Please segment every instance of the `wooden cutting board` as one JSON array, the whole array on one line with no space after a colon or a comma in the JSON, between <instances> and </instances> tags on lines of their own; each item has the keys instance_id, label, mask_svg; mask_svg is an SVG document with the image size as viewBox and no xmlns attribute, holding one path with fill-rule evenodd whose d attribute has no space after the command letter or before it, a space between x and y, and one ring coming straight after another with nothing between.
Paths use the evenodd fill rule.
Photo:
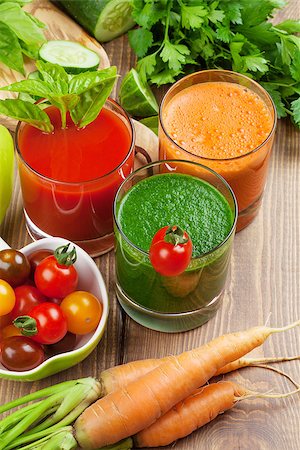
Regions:
<instances>
[{"instance_id":1,"label":"wooden cutting board","mask_svg":"<svg viewBox=\"0 0 300 450\"><path fill-rule=\"evenodd\" d=\"M23 8L30 13L48 26L43 30L47 40L59 39L76 41L96 52L100 58L100 68L110 67L110 63L107 54L101 45L93 38L88 35L81 27L49 1L45 0L35 0ZM0 63L0 81L1 87L23 79L22 75L8 68ZM0 123L6 126L13 131L17 122L11 119L7 119L2 116L0 119ZM26 74L36 69L32 60L26 59L25 64ZM14 97L16 94L0 92L0 98L5 98Z\"/></svg>"}]
</instances>

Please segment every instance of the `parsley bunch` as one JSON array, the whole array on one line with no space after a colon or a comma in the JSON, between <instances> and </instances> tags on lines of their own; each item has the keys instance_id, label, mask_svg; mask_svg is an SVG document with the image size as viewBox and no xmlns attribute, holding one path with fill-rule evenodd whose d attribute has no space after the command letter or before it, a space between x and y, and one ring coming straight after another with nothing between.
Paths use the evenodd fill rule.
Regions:
<instances>
[{"instance_id":1,"label":"parsley bunch","mask_svg":"<svg viewBox=\"0 0 300 450\"><path fill-rule=\"evenodd\" d=\"M137 69L143 78L158 86L173 82L181 75L198 70L210 68L222 68L242 73L258 81L270 94L274 100L279 118L290 115L294 123L300 128L300 38L296 35L300 30L300 20L290 20L274 25L269 21L276 9L284 7L285 0L132 0L133 17L140 27L129 32L129 41L138 58Z\"/></svg>"}]
</instances>

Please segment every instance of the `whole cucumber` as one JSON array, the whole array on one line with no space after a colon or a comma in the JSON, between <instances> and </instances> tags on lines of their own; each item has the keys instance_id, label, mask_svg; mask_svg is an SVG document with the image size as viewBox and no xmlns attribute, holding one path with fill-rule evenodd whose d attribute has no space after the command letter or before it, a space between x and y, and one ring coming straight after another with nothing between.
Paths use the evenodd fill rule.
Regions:
<instances>
[{"instance_id":1,"label":"whole cucumber","mask_svg":"<svg viewBox=\"0 0 300 450\"><path fill-rule=\"evenodd\" d=\"M100 42L107 42L127 32L134 24L134 22L131 16L131 9L130 0L59 0L58 3L80 24Z\"/></svg>"}]
</instances>

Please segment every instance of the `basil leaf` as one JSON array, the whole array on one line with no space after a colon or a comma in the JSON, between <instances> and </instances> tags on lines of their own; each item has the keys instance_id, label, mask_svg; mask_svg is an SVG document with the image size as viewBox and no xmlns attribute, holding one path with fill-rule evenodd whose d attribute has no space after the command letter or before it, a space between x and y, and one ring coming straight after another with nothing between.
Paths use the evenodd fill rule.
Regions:
<instances>
[{"instance_id":1,"label":"basil leaf","mask_svg":"<svg viewBox=\"0 0 300 450\"><path fill-rule=\"evenodd\" d=\"M81 94L90 89L98 85L107 79L111 78L115 79L117 75L117 69L115 66L111 66L111 67L98 71L80 73L80 74L72 76L72 77L69 83L69 92L72 93Z\"/></svg>"},{"instance_id":2,"label":"basil leaf","mask_svg":"<svg viewBox=\"0 0 300 450\"><path fill-rule=\"evenodd\" d=\"M0 37L1 35L0 44L0 61L12 69L25 75L23 64L23 59L21 47L18 40L16 36L5 23L0 22Z\"/></svg>"},{"instance_id":3,"label":"basil leaf","mask_svg":"<svg viewBox=\"0 0 300 450\"><path fill-rule=\"evenodd\" d=\"M0 4L0 21L6 24L16 35L20 40L24 41L27 45L36 44L40 45L46 40L43 34L40 29L33 20L30 19L27 14L23 11L19 5L11 2L8 2Z\"/></svg>"},{"instance_id":4,"label":"basil leaf","mask_svg":"<svg viewBox=\"0 0 300 450\"><path fill-rule=\"evenodd\" d=\"M37 18L29 13L28 13L25 11L24 11L26 15L37 27L42 29L46 28L46 27L45 23L42 22ZM33 0L29 0L30 3Z\"/></svg>"},{"instance_id":5,"label":"basil leaf","mask_svg":"<svg viewBox=\"0 0 300 450\"><path fill-rule=\"evenodd\" d=\"M47 114L43 111L36 105L32 104L28 102L17 99L8 99L4 100L0 100L0 113L20 121L26 122L39 129L47 133L53 132L53 127Z\"/></svg>"},{"instance_id":6,"label":"basil leaf","mask_svg":"<svg viewBox=\"0 0 300 450\"><path fill-rule=\"evenodd\" d=\"M36 96L44 98L48 98L48 97L53 95L52 89L44 81L27 79L19 82L13 83L7 86L0 88L0 90L7 91L17 92L21 93L25 93Z\"/></svg>"},{"instance_id":7,"label":"basil leaf","mask_svg":"<svg viewBox=\"0 0 300 450\"><path fill-rule=\"evenodd\" d=\"M61 116L62 128L66 128L66 117L67 111L69 111L75 107L78 104L79 100L79 96L75 94L65 94L67 95L59 96L49 96L48 98L51 104L55 106L60 110Z\"/></svg>"},{"instance_id":8,"label":"basil leaf","mask_svg":"<svg viewBox=\"0 0 300 450\"><path fill-rule=\"evenodd\" d=\"M14 3L16 3L22 6L24 5L32 2L32 0L13 0L13 2ZM0 0L0 4L5 3L11 3L12 1L12 0Z\"/></svg>"},{"instance_id":9,"label":"basil leaf","mask_svg":"<svg viewBox=\"0 0 300 450\"><path fill-rule=\"evenodd\" d=\"M21 47L22 53L31 59L33 59L35 60L39 58L39 53L40 45L38 44L32 44L28 45L24 42L23 41L19 41L19 43Z\"/></svg>"},{"instance_id":10,"label":"basil leaf","mask_svg":"<svg viewBox=\"0 0 300 450\"><path fill-rule=\"evenodd\" d=\"M38 70L42 76L45 82L49 83L52 87L52 91L58 94L62 94L64 95L69 93L68 82L69 84L69 79L68 75L64 69L64 68L58 65L47 62L42 62L44 61L40 60L36 62L36 66Z\"/></svg>"},{"instance_id":11,"label":"basil leaf","mask_svg":"<svg viewBox=\"0 0 300 450\"><path fill-rule=\"evenodd\" d=\"M112 89L115 82L116 77L105 80L97 86L86 91L80 95L80 100L74 109L70 111L71 117L74 123L78 125L79 129L83 127L94 121L99 114L105 102L110 94Z\"/></svg>"}]
</instances>

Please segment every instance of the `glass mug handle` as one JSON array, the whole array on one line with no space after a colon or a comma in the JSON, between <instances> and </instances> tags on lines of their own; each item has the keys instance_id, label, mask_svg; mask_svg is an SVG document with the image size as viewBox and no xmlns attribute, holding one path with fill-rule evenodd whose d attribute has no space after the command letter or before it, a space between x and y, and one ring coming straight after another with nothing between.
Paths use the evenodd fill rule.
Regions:
<instances>
[{"instance_id":1,"label":"glass mug handle","mask_svg":"<svg viewBox=\"0 0 300 450\"><path fill-rule=\"evenodd\" d=\"M141 154L146 160L147 162L147 164L149 164L153 161L152 160L149 154L145 149L141 147L136 145L135 148L135 155Z\"/></svg>"}]
</instances>

